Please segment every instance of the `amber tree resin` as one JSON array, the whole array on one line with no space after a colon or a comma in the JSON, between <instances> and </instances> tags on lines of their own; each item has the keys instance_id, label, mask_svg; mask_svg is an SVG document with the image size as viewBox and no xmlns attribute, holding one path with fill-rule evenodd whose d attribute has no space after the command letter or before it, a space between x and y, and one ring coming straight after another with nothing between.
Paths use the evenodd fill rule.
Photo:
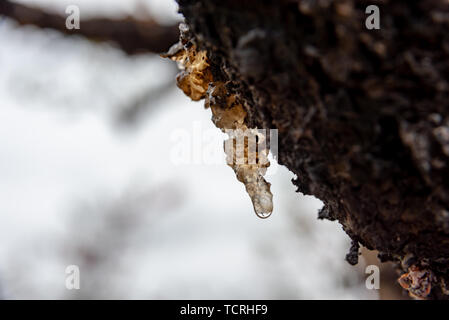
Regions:
<instances>
[{"instance_id":1,"label":"amber tree resin","mask_svg":"<svg viewBox=\"0 0 449 320\"><path fill-rule=\"evenodd\" d=\"M238 180L244 184L253 204L256 215L261 218L266 218L270 216L273 210L272 194L270 190L271 184L265 180L264 176L270 164L268 157L269 152L268 135L265 130L248 128L245 123L246 112L236 95L228 91L224 82L214 81L210 68L210 64L205 51L198 51L195 45L190 43L180 43L172 47L165 56L177 61L181 71L177 78L177 86L188 96L193 100L197 101L205 98L205 107L212 109L212 120L217 127L227 134L228 138L224 144L227 164L232 167Z\"/></svg>"}]
</instances>

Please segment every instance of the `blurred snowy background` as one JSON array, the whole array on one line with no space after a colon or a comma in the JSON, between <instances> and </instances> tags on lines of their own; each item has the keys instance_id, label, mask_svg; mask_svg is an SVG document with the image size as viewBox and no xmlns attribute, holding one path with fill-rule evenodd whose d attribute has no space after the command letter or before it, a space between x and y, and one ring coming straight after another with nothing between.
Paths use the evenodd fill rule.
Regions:
<instances>
[{"instance_id":1,"label":"blurred snowy background","mask_svg":"<svg viewBox=\"0 0 449 320\"><path fill-rule=\"evenodd\" d=\"M272 184L275 208L271 217L263 221L255 216L250 199L231 168L224 165L174 164L170 157L174 145L172 133L178 130L191 131L198 122L204 130L217 130L210 120L210 110L203 109L203 102L193 103L174 85L176 70L174 63L151 54L130 56L106 44L94 44L81 38L61 36L58 32L18 26L11 20L0 17L0 297L8 299L78 299L82 298L131 299L377 299L379 293L365 288L364 259L354 268L343 260L351 244L338 223L316 220L321 201L297 193L290 181L294 175L283 167L267 178ZM175 1L65 0L17 1L46 8L63 14L67 5L74 4L80 7L82 19L88 16L119 16L134 13L143 3L162 24L181 20ZM81 290L65 289L65 266L74 264L81 268Z\"/></svg>"}]
</instances>

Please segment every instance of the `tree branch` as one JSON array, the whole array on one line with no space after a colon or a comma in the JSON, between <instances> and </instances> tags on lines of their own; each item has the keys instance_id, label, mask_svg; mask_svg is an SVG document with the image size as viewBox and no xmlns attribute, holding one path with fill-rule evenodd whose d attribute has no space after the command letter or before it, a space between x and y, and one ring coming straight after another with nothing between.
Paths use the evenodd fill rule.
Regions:
<instances>
[{"instance_id":1,"label":"tree branch","mask_svg":"<svg viewBox=\"0 0 449 320\"><path fill-rule=\"evenodd\" d=\"M80 35L85 37L90 40L99 41L110 41L115 43L122 50L128 54L134 54L142 52L152 52L159 53L167 51L170 46L178 40L179 31L177 25L164 26L151 19L147 20L140 20L130 17L119 19L95 18L81 21L79 29L70 30L66 28L66 17L58 14L46 12L41 9L30 7L7 0L0 1L0 14L8 17L14 20L21 25L34 25L40 28L46 28L56 30L66 35Z\"/></svg>"}]
</instances>

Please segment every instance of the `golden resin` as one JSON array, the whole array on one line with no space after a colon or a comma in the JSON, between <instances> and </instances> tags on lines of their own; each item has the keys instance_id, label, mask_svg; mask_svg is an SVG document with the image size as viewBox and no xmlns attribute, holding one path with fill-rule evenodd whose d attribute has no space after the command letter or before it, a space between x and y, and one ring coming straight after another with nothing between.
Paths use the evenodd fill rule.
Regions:
<instances>
[{"instance_id":1,"label":"golden resin","mask_svg":"<svg viewBox=\"0 0 449 320\"><path fill-rule=\"evenodd\" d=\"M250 129L245 125L246 111L234 94L230 94L226 89L225 83L219 82L214 82L207 57L206 51L197 51L196 46L192 44L188 49L178 43L166 56L177 62L182 71L177 77L177 84L187 96L196 101L205 98L205 107L212 109L212 120L216 126L228 135L228 139L224 143L227 164L232 167L239 181L243 183L252 201L255 212L259 218L266 218L270 216L273 210L272 194L270 190L271 184L263 178L270 164L267 157L269 152L266 136L264 130Z\"/></svg>"}]
</instances>

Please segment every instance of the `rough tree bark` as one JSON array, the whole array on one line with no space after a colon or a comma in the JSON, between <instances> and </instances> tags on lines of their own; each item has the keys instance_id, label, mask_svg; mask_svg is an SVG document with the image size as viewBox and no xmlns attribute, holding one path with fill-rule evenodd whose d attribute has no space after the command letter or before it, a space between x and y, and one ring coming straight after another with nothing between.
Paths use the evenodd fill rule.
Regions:
<instances>
[{"instance_id":1,"label":"rough tree bark","mask_svg":"<svg viewBox=\"0 0 449 320\"><path fill-rule=\"evenodd\" d=\"M346 259L353 264L357 263L359 244L379 251L380 260L396 262L401 273L400 283L413 297L449 299L449 4L447 0L391 1L274 0L270 1L252 0L177 0L188 27L180 37L185 48L192 45L206 51L214 81L224 82L229 95L234 95L248 113L245 122L248 127L279 129L279 161L298 176L293 182L301 193L317 196L326 204L319 214L320 219L338 220L354 243ZM379 5L381 26L380 30L367 30L365 8L372 4Z\"/></svg>"}]
</instances>

